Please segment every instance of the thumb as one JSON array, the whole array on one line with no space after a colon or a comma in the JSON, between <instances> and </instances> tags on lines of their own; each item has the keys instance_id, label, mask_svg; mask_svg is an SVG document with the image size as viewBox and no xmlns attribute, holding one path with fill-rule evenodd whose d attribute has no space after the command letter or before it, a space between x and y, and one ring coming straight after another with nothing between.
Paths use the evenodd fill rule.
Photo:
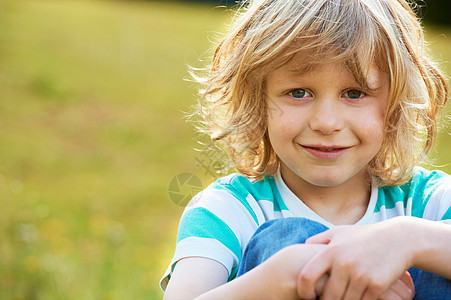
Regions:
<instances>
[{"instance_id":1,"label":"thumb","mask_svg":"<svg viewBox=\"0 0 451 300\"><path fill-rule=\"evenodd\" d=\"M415 288L414 283L409 272L407 271L405 271L403 275L400 278L400 279L412 292L412 298L415 294Z\"/></svg>"}]
</instances>

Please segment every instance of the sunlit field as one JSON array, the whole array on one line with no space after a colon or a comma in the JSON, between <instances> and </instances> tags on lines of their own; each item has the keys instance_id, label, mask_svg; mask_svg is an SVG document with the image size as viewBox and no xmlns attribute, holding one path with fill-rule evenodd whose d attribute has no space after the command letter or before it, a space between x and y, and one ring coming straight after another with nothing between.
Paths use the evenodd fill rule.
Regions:
<instances>
[{"instance_id":1,"label":"sunlit field","mask_svg":"<svg viewBox=\"0 0 451 300\"><path fill-rule=\"evenodd\" d=\"M210 50L210 41L217 38L232 14L229 10L206 5L171 2L48 1L2 0L0 4L0 207L0 299L157 299L163 296L157 284L173 253L177 226L184 199L176 198L173 193L187 195L195 191L175 188L173 178L182 173L193 175L200 180L198 187L207 185L212 178L213 158L204 152L194 151L198 146L193 128L182 116L195 102L196 85L183 79L188 77L187 65L202 66L198 58L206 58ZM434 56L446 62L441 65L451 75L451 29L427 26L427 38L432 43ZM437 150L433 154L436 167L451 173L451 137L442 132Z\"/></svg>"}]
</instances>

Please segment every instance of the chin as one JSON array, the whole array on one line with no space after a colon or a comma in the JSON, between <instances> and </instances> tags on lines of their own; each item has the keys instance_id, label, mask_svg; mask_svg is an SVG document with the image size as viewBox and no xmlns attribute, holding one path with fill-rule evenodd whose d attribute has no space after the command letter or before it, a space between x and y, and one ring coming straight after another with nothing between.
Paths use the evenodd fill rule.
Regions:
<instances>
[{"instance_id":1,"label":"chin","mask_svg":"<svg viewBox=\"0 0 451 300\"><path fill-rule=\"evenodd\" d=\"M305 178L307 182L315 186L322 187L331 187L338 186L346 182L345 178L342 176L329 176L333 174L329 174L327 175L320 176L316 176L309 178Z\"/></svg>"},{"instance_id":2,"label":"chin","mask_svg":"<svg viewBox=\"0 0 451 300\"><path fill-rule=\"evenodd\" d=\"M309 182L313 185L320 187L332 187L341 185L343 182L328 180L330 181L324 180L321 181Z\"/></svg>"}]
</instances>

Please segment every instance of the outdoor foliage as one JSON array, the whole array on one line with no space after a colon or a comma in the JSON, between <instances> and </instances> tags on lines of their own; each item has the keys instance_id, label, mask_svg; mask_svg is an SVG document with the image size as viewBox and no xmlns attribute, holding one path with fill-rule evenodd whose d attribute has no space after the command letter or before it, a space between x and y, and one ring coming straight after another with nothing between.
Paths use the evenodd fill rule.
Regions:
<instances>
[{"instance_id":1,"label":"outdoor foliage","mask_svg":"<svg viewBox=\"0 0 451 300\"><path fill-rule=\"evenodd\" d=\"M158 282L173 253L178 222L184 201L173 195L189 195L209 183L220 156L214 156L208 143L205 151L197 152L192 149L198 146L193 128L181 117L194 102L195 85L182 79L188 77L186 64L201 65L197 59L205 56L211 40L216 38L231 14L227 9L205 4L167 2L67 1L49 0L29 1L2 0L0 6L0 147L0 299L157 299L162 297ZM434 43L434 56L451 61L450 29L427 26L428 40ZM446 133L440 137L439 159L435 162L449 172L451 139ZM443 67L450 70L451 65L444 62ZM192 184L178 187L183 181Z\"/></svg>"}]
</instances>

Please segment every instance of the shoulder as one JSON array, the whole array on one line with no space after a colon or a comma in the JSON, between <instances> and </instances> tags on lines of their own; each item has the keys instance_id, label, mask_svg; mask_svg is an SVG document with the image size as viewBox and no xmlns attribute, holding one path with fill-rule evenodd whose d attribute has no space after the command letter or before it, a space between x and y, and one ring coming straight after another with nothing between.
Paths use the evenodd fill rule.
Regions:
<instances>
[{"instance_id":1,"label":"shoulder","mask_svg":"<svg viewBox=\"0 0 451 300\"><path fill-rule=\"evenodd\" d=\"M269 199L273 193L274 189L277 189L273 176L269 175L258 181L251 180L242 175L238 174L231 174L231 175L223 177L217 180L210 185L205 191L225 191L231 194L237 198L246 198L250 195L257 200L262 199Z\"/></svg>"},{"instance_id":2,"label":"shoulder","mask_svg":"<svg viewBox=\"0 0 451 300\"><path fill-rule=\"evenodd\" d=\"M434 170L430 171L420 167L416 167L412 179L404 186L408 187L410 197L413 199L422 199L423 203L429 201L431 197L435 194L443 192L451 189L451 176L444 172L438 170Z\"/></svg>"},{"instance_id":3,"label":"shoulder","mask_svg":"<svg viewBox=\"0 0 451 300\"><path fill-rule=\"evenodd\" d=\"M451 218L451 176L441 171L436 170L432 171L429 171L419 167L411 181L412 215L415 216L431 220L443 220Z\"/></svg>"},{"instance_id":4,"label":"shoulder","mask_svg":"<svg viewBox=\"0 0 451 300\"><path fill-rule=\"evenodd\" d=\"M252 181L239 174L232 174L215 181L193 198L187 206L180 220L177 238L177 247L171 265L182 258L195 256L213 259L226 267L232 279L235 275L241 258L241 254L248 241L257 228L265 222L266 211L262 208L254 197L264 194L271 189L272 176L265 177L262 181Z\"/></svg>"},{"instance_id":5,"label":"shoulder","mask_svg":"<svg viewBox=\"0 0 451 300\"><path fill-rule=\"evenodd\" d=\"M442 171L438 170L428 170L424 168L420 167L416 167L414 170L412 178L410 181L412 184L412 186L425 186L423 187L435 185L442 183L451 179L450 175Z\"/></svg>"},{"instance_id":6,"label":"shoulder","mask_svg":"<svg viewBox=\"0 0 451 300\"><path fill-rule=\"evenodd\" d=\"M261 225L265 220L266 210L274 207L274 200L277 188L273 176L267 176L258 181L253 181L239 174L231 174L215 181L193 198L186 209L198 208L202 208L212 212L217 215L232 215L236 218L241 215L253 220L256 224ZM266 200L273 205L261 207L261 200Z\"/></svg>"},{"instance_id":7,"label":"shoulder","mask_svg":"<svg viewBox=\"0 0 451 300\"><path fill-rule=\"evenodd\" d=\"M379 188L378 206L385 206L388 208L399 206L407 210L409 215L432 220L441 220L447 216L451 203L451 176L444 172L437 170L430 171L420 167L414 169L412 179L405 184L400 186L388 186Z\"/></svg>"},{"instance_id":8,"label":"shoulder","mask_svg":"<svg viewBox=\"0 0 451 300\"><path fill-rule=\"evenodd\" d=\"M422 197L426 196L438 188L449 188L451 183L451 176L444 172L439 170L434 170L430 171L421 167L416 167L413 172L412 178L406 183L400 186L390 186L380 187L379 190L386 194L395 194L398 196L404 195L410 197Z\"/></svg>"}]
</instances>

